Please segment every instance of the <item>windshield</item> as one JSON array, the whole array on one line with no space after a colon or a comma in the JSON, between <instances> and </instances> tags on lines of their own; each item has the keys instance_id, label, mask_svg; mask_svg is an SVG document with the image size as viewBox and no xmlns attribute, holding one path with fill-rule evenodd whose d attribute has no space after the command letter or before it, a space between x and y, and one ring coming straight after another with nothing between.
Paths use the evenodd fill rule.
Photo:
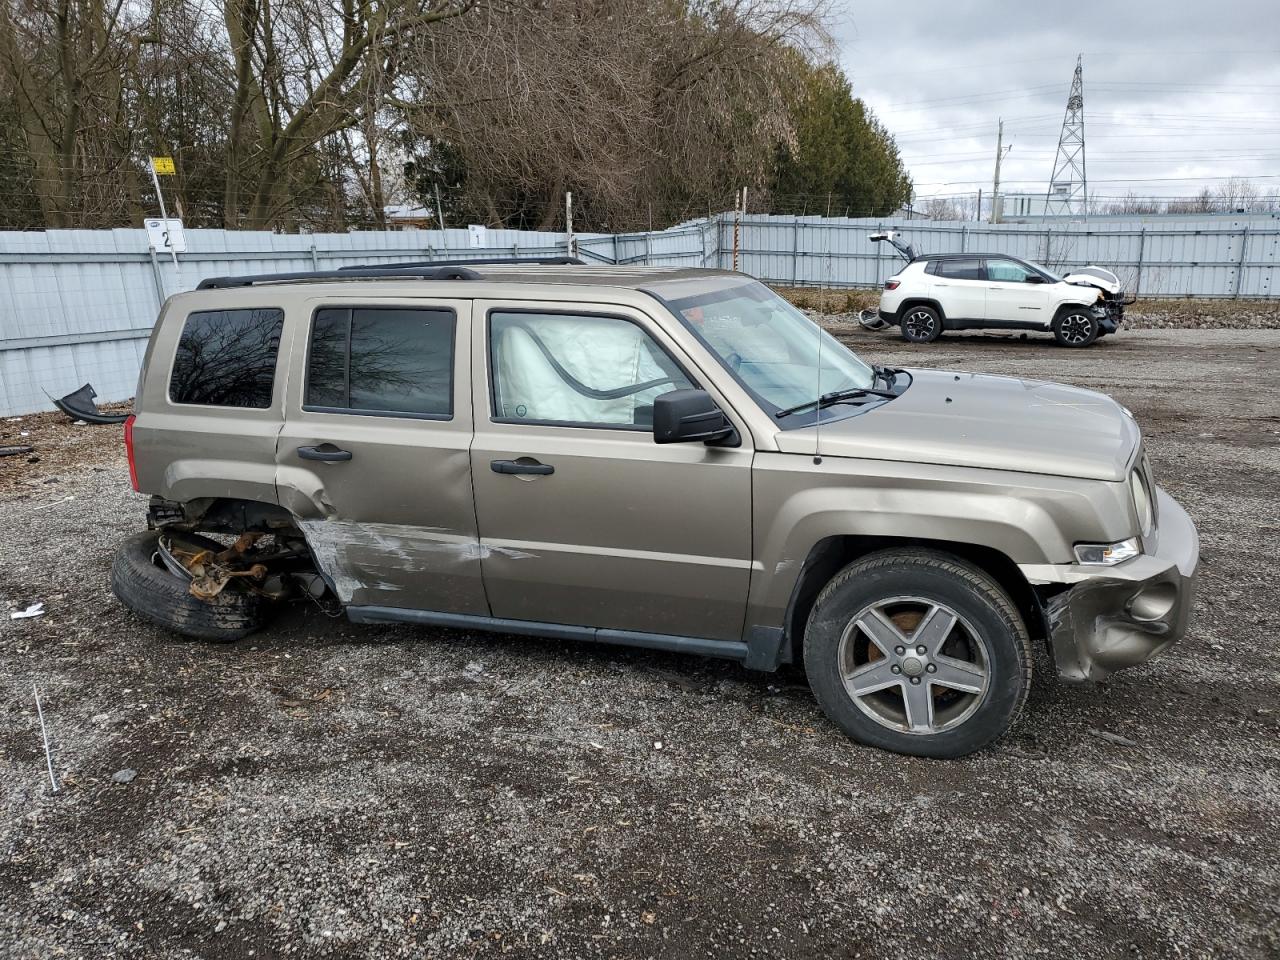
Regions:
<instances>
[{"instance_id":1,"label":"windshield","mask_svg":"<svg viewBox=\"0 0 1280 960\"><path fill-rule=\"evenodd\" d=\"M1029 261L1024 261L1034 269L1042 273L1048 277L1054 282L1062 282L1062 277L1058 275L1054 272L1039 264Z\"/></svg>"},{"instance_id":2,"label":"windshield","mask_svg":"<svg viewBox=\"0 0 1280 960\"><path fill-rule=\"evenodd\" d=\"M873 369L792 305L758 281L708 293L669 301L667 305L710 349L749 392L771 414L833 391L873 387ZM787 426L803 426L821 416L825 419L846 416L852 411L848 407L811 412Z\"/></svg>"}]
</instances>

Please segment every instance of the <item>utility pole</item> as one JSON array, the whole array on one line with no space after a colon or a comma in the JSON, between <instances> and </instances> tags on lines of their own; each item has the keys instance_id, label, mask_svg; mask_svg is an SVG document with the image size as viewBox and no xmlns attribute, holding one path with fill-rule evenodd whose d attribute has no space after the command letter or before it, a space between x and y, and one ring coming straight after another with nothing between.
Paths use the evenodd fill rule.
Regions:
<instances>
[{"instance_id":1,"label":"utility pole","mask_svg":"<svg viewBox=\"0 0 1280 960\"><path fill-rule=\"evenodd\" d=\"M439 187L437 182L434 187L438 228L442 233L442 240L445 227L445 223L443 213Z\"/></svg>"},{"instance_id":2,"label":"utility pole","mask_svg":"<svg viewBox=\"0 0 1280 960\"><path fill-rule=\"evenodd\" d=\"M566 233L566 251L568 256L576 256L576 241L574 236L572 204L572 192L566 192L565 199Z\"/></svg>"},{"instance_id":3,"label":"utility pole","mask_svg":"<svg viewBox=\"0 0 1280 960\"><path fill-rule=\"evenodd\" d=\"M1085 152L1082 56L1078 56L1074 72L1053 169L1047 190L1045 214L1088 214L1088 200Z\"/></svg>"},{"instance_id":4,"label":"utility pole","mask_svg":"<svg viewBox=\"0 0 1280 960\"><path fill-rule=\"evenodd\" d=\"M993 181L991 223L998 223L1001 219L1000 179L1002 158L1011 150L1011 145L1007 149L1003 145L1003 121L1001 117L998 122L998 136Z\"/></svg>"},{"instance_id":5,"label":"utility pole","mask_svg":"<svg viewBox=\"0 0 1280 960\"><path fill-rule=\"evenodd\" d=\"M744 185L736 199L737 207L735 214L733 237L733 270L737 272L739 263L739 248L741 224L746 212L747 194L747 189Z\"/></svg>"}]
</instances>

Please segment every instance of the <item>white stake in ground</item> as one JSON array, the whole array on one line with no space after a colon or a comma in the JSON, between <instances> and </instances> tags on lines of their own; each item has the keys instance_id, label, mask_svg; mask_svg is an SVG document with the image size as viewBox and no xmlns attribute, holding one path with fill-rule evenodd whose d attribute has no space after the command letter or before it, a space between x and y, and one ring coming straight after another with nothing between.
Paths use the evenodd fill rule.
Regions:
<instances>
[{"instance_id":1,"label":"white stake in ground","mask_svg":"<svg viewBox=\"0 0 1280 960\"><path fill-rule=\"evenodd\" d=\"M43 741L46 757L47 766L53 793L58 792L59 788L52 762L50 746L37 685L33 684L33 690L35 697Z\"/></svg>"}]
</instances>

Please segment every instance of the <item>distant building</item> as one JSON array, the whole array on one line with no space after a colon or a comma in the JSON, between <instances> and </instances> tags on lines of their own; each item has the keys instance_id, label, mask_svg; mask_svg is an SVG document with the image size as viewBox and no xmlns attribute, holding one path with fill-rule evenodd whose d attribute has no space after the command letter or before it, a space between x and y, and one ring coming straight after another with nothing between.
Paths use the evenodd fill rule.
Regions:
<instances>
[{"instance_id":1,"label":"distant building","mask_svg":"<svg viewBox=\"0 0 1280 960\"><path fill-rule=\"evenodd\" d=\"M1016 220L1022 218L1040 218L1046 216L1047 196L1043 193L1005 193L1000 196L1000 219L1004 221Z\"/></svg>"},{"instance_id":2,"label":"distant building","mask_svg":"<svg viewBox=\"0 0 1280 960\"><path fill-rule=\"evenodd\" d=\"M1113 220L1163 222L1205 222L1227 227L1248 222L1273 221L1280 219L1280 209L1267 209L1261 205L1252 209L1192 211L1183 209L1168 210L1165 202L1160 198L1152 198L1151 209L1144 212L1123 212L1117 209L1118 204L1103 200L1090 200L1090 213L1077 212L1068 214L1048 213L1049 203L1044 193L1008 193L1001 196L999 220L1003 222L1039 222L1047 220L1057 222L1104 221Z\"/></svg>"},{"instance_id":3,"label":"distant building","mask_svg":"<svg viewBox=\"0 0 1280 960\"><path fill-rule=\"evenodd\" d=\"M435 212L426 207L402 204L384 206L383 210L388 226L394 228L415 228L434 229Z\"/></svg>"}]
</instances>

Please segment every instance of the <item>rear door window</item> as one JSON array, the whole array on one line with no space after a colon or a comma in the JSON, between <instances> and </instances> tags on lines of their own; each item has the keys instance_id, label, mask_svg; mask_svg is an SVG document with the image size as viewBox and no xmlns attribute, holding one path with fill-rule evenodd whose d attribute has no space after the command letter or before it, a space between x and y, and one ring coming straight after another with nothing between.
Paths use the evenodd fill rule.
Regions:
<instances>
[{"instance_id":1,"label":"rear door window","mask_svg":"<svg viewBox=\"0 0 1280 960\"><path fill-rule=\"evenodd\" d=\"M283 311L275 307L193 312L187 317L180 337L169 384L169 398L173 403L229 407L267 409L272 403L275 372L284 317Z\"/></svg>"},{"instance_id":2,"label":"rear door window","mask_svg":"<svg viewBox=\"0 0 1280 960\"><path fill-rule=\"evenodd\" d=\"M316 411L442 419L452 418L454 348L456 317L452 310L441 308L344 307L319 309L315 314L311 335L304 409Z\"/></svg>"},{"instance_id":3,"label":"rear door window","mask_svg":"<svg viewBox=\"0 0 1280 960\"><path fill-rule=\"evenodd\" d=\"M985 276L981 259L957 259L937 262L936 276L950 279L985 280Z\"/></svg>"}]
</instances>

